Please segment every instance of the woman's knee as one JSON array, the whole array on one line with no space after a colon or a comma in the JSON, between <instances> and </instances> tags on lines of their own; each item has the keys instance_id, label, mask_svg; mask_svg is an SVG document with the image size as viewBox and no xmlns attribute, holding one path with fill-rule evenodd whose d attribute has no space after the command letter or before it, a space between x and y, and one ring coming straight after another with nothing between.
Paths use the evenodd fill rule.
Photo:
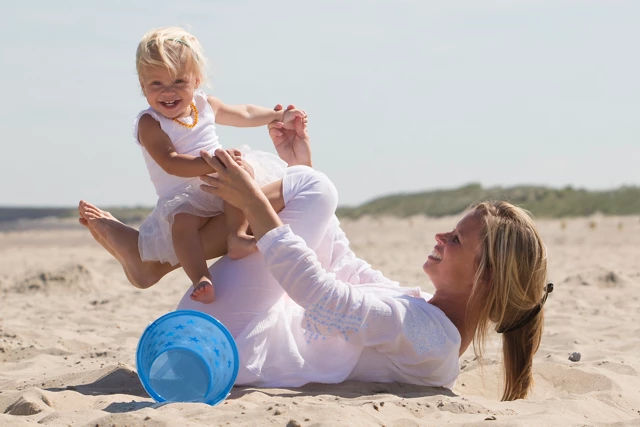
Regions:
<instances>
[{"instance_id":1,"label":"woman's knee","mask_svg":"<svg viewBox=\"0 0 640 427\"><path fill-rule=\"evenodd\" d=\"M283 222L290 225L294 233L302 237L310 248L315 249L327 231L327 227L334 216L338 200L337 192L333 184L326 175L305 166L295 166L287 169L287 173L282 182L282 190L285 207L279 214Z\"/></svg>"},{"instance_id":2,"label":"woman's knee","mask_svg":"<svg viewBox=\"0 0 640 427\"><path fill-rule=\"evenodd\" d=\"M287 173L283 181L283 197L286 206L299 202L304 204L307 209L318 209L324 213L330 213L332 216L338 204L338 192L331 180L323 173L303 165L297 165L287 169Z\"/></svg>"}]
</instances>

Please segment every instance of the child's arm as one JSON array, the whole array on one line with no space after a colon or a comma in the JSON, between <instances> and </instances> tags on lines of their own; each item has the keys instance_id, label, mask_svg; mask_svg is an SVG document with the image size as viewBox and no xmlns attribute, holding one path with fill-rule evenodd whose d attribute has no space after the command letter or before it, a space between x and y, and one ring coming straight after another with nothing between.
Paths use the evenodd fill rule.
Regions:
<instances>
[{"instance_id":1,"label":"child's arm","mask_svg":"<svg viewBox=\"0 0 640 427\"><path fill-rule=\"evenodd\" d=\"M253 127L265 125L273 121L277 121L287 123L292 121L298 116L303 117L305 113L300 110L295 109L278 111L264 107L249 104L233 105L224 104L221 100L212 96L208 96L208 101L214 111L216 123L224 125L239 127Z\"/></svg>"},{"instance_id":2,"label":"child's arm","mask_svg":"<svg viewBox=\"0 0 640 427\"><path fill-rule=\"evenodd\" d=\"M138 138L141 143L160 167L169 174L182 177L195 177L216 172L200 157L177 153L173 144L170 139L162 129L157 121L147 114L142 116L139 121L138 128Z\"/></svg>"}]
</instances>

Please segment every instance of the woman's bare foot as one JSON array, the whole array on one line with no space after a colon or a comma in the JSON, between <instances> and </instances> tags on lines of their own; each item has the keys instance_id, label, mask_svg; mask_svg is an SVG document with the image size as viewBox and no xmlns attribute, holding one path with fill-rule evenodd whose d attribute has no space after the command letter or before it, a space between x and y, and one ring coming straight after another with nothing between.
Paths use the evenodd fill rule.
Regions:
<instances>
[{"instance_id":1,"label":"woman's bare foot","mask_svg":"<svg viewBox=\"0 0 640 427\"><path fill-rule=\"evenodd\" d=\"M254 237L246 234L229 234L227 237L227 256L232 259L240 259L245 257L257 251L256 241Z\"/></svg>"},{"instance_id":2,"label":"woman's bare foot","mask_svg":"<svg viewBox=\"0 0 640 427\"><path fill-rule=\"evenodd\" d=\"M201 281L196 285L194 283L194 289L190 296L194 300L206 304L211 303L215 301L215 292L214 287L211 281L207 278L203 277Z\"/></svg>"},{"instance_id":3,"label":"woman's bare foot","mask_svg":"<svg viewBox=\"0 0 640 427\"><path fill-rule=\"evenodd\" d=\"M121 264L128 279L135 287L146 288L154 284L165 274L173 268L169 265L150 262L146 263L141 260L138 249L138 231L120 222L108 212L100 209L87 201L80 201L78 208L80 223L88 228L95 240L100 244Z\"/></svg>"}]
</instances>

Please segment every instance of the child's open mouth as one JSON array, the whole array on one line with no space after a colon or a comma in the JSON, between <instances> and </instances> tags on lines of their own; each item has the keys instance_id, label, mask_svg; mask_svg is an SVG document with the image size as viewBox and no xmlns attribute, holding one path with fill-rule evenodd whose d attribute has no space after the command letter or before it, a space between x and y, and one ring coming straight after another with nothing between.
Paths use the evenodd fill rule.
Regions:
<instances>
[{"instance_id":1,"label":"child's open mouth","mask_svg":"<svg viewBox=\"0 0 640 427\"><path fill-rule=\"evenodd\" d=\"M179 100L176 100L172 101L160 101L160 104L165 107L169 109L172 109L178 106L179 105L181 101Z\"/></svg>"}]
</instances>

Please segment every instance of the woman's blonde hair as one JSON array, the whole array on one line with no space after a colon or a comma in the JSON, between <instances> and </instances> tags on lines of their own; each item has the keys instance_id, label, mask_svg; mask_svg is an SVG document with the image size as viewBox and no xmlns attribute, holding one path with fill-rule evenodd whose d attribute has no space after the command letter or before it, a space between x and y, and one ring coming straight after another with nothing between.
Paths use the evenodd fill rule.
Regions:
<instances>
[{"instance_id":1,"label":"woman's blonde hair","mask_svg":"<svg viewBox=\"0 0 640 427\"><path fill-rule=\"evenodd\" d=\"M502 400L512 400L526 397L532 385L532 359L540 344L544 317L541 308L547 275L547 260L545 248L530 215L524 210L507 202L482 202L472 209L483 217L484 229L481 235L481 252L473 290L468 303L475 307L467 312L479 314L474 336L474 350L477 355L482 355L484 343L490 323L495 324L495 330L502 334L504 373L504 387Z\"/></svg>"},{"instance_id":2,"label":"woman's blonde hair","mask_svg":"<svg viewBox=\"0 0 640 427\"><path fill-rule=\"evenodd\" d=\"M196 37L179 27L164 27L151 30L144 35L138 45L136 53L136 68L139 76L143 75L145 69L152 67L160 67L166 69L172 77L176 77L181 71L193 72L201 82L206 81L206 62L201 45Z\"/></svg>"}]
</instances>

